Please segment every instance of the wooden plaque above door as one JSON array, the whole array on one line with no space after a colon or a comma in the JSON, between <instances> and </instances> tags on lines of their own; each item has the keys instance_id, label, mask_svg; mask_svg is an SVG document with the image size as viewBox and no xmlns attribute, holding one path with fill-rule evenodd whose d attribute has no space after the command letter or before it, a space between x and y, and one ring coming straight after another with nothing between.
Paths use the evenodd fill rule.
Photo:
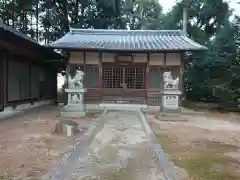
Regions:
<instances>
[{"instance_id":1,"label":"wooden plaque above door","mask_svg":"<svg viewBox=\"0 0 240 180\"><path fill-rule=\"evenodd\" d=\"M115 62L132 63L133 61L133 56L130 54L117 54L115 58Z\"/></svg>"}]
</instances>

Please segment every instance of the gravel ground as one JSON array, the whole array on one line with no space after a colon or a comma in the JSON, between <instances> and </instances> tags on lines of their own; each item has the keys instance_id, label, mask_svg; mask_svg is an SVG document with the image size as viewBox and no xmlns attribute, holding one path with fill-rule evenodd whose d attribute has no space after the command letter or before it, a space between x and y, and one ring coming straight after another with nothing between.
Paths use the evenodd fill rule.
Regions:
<instances>
[{"instance_id":1,"label":"gravel ground","mask_svg":"<svg viewBox=\"0 0 240 180\"><path fill-rule=\"evenodd\" d=\"M228 179L235 180L234 176L239 180L240 174L240 115L235 113L228 113L208 112L199 110L199 111L188 110L181 114L186 121L180 121L174 122L162 121L159 115L148 114L147 119L152 130L159 139L159 141L168 155L169 160L176 162L181 168L185 168L189 173L189 179L208 179L215 180L222 173L228 173L228 175L234 177L230 178L225 176L220 178L222 180ZM214 173L214 178L199 178L199 174L205 177L209 175L209 173ZM181 169L179 173L181 177L186 177L186 170ZM224 164L220 161L218 156L224 157ZM191 158L195 158L193 162ZM199 170L197 175L196 170ZM204 174L204 171L209 172ZM210 153L214 152L213 155Z\"/></svg>"},{"instance_id":2,"label":"gravel ground","mask_svg":"<svg viewBox=\"0 0 240 180\"><path fill-rule=\"evenodd\" d=\"M83 156L78 157L78 162L74 168L64 180L88 180L92 179L117 180L159 180L164 179L162 173L157 164L157 160L152 155L149 149L149 141L143 128L137 112L122 112L110 111L104 117L104 126L98 133L90 144L88 153Z\"/></svg>"},{"instance_id":3,"label":"gravel ground","mask_svg":"<svg viewBox=\"0 0 240 180\"><path fill-rule=\"evenodd\" d=\"M61 156L70 150L75 142L75 139L58 134L52 133L58 121L62 120L60 116L59 117L60 112L56 106L45 106L44 107L32 109L11 118L0 120L0 180L39 180L53 166L60 161ZM89 125L94 122L96 118L100 114L93 113L88 117L74 119L79 125L83 134L86 131Z\"/></svg>"}]
</instances>

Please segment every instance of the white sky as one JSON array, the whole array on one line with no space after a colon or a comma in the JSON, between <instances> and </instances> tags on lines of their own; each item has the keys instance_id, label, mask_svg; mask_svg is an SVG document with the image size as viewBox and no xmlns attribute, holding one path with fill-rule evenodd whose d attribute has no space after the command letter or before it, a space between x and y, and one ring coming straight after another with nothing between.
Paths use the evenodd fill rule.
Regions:
<instances>
[{"instance_id":1,"label":"white sky","mask_svg":"<svg viewBox=\"0 0 240 180\"><path fill-rule=\"evenodd\" d=\"M176 0L159 0L159 1L163 7L163 9L164 13L169 11L174 4L175 4ZM230 7L234 9L234 12L235 14L240 16L240 4L237 4L237 2L240 2L240 0L228 0L230 3Z\"/></svg>"}]
</instances>

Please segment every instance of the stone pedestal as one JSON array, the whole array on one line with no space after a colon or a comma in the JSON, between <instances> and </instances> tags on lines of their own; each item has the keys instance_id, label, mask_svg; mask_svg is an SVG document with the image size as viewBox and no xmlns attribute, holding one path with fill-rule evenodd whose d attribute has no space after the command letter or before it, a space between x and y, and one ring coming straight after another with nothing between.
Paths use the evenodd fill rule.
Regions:
<instances>
[{"instance_id":1,"label":"stone pedestal","mask_svg":"<svg viewBox=\"0 0 240 180\"><path fill-rule=\"evenodd\" d=\"M179 90L169 89L164 89L162 96L162 104L161 102L162 108L161 107L162 111L163 112L179 112L177 113L181 112L180 104L180 100L181 92Z\"/></svg>"},{"instance_id":2,"label":"stone pedestal","mask_svg":"<svg viewBox=\"0 0 240 180\"><path fill-rule=\"evenodd\" d=\"M82 117L86 115L84 101L84 94L86 90L82 88L80 89L65 89L65 93L66 91L68 94L68 103L63 109L61 113L61 116L64 117Z\"/></svg>"},{"instance_id":3,"label":"stone pedestal","mask_svg":"<svg viewBox=\"0 0 240 180\"><path fill-rule=\"evenodd\" d=\"M181 91L172 89L164 89L162 96L161 111L161 118L162 120L175 121L183 120L181 116L180 117L181 110L180 103Z\"/></svg>"}]
</instances>

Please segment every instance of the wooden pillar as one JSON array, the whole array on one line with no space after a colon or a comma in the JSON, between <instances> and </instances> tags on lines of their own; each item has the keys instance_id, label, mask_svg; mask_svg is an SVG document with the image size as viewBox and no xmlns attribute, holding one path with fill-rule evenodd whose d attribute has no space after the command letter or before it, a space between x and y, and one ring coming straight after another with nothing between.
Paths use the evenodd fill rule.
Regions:
<instances>
[{"instance_id":1,"label":"wooden pillar","mask_svg":"<svg viewBox=\"0 0 240 180\"><path fill-rule=\"evenodd\" d=\"M181 97L182 100L186 98L184 88L184 70L185 72L184 63L184 52L181 52L180 57L180 78L179 76L180 80L180 90L182 94L182 99ZM181 100L180 105L182 105L182 101Z\"/></svg>"},{"instance_id":2,"label":"wooden pillar","mask_svg":"<svg viewBox=\"0 0 240 180\"><path fill-rule=\"evenodd\" d=\"M166 58L167 54L168 53L164 52L164 71L166 71L167 67L167 61L166 63L167 59Z\"/></svg>"},{"instance_id":3,"label":"wooden pillar","mask_svg":"<svg viewBox=\"0 0 240 180\"><path fill-rule=\"evenodd\" d=\"M53 92L54 93L56 104L58 100L58 72L59 74L58 68L54 67L55 73L54 72L55 76L54 80L55 82Z\"/></svg>"},{"instance_id":4,"label":"wooden pillar","mask_svg":"<svg viewBox=\"0 0 240 180\"><path fill-rule=\"evenodd\" d=\"M150 65L150 55L151 54L147 53L147 59L146 74L146 105L148 102L148 94L149 84L150 78L149 80L150 76L149 73L150 67L149 63Z\"/></svg>"},{"instance_id":5,"label":"wooden pillar","mask_svg":"<svg viewBox=\"0 0 240 180\"><path fill-rule=\"evenodd\" d=\"M168 53L164 52L164 73L167 69L167 61L166 63L167 59L167 54ZM162 91L164 88L164 82L162 82ZM163 75L162 74L162 76L163 76ZM163 81L163 78L162 79Z\"/></svg>"},{"instance_id":6,"label":"wooden pillar","mask_svg":"<svg viewBox=\"0 0 240 180\"><path fill-rule=\"evenodd\" d=\"M98 80L100 92L100 101L102 101L102 53L99 53L99 75Z\"/></svg>"},{"instance_id":7,"label":"wooden pillar","mask_svg":"<svg viewBox=\"0 0 240 180\"><path fill-rule=\"evenodd\" d=\"M5 59L5 57L3 57L4 59L2 60L0 60L0 111L4 110L5 98L5 85L4 87L5 81L5 76L6 78L5 73L6 66Z\"/></svg>"},{"instance_id":8,"label":"wooden pillar","mask_svg":"<svg viewBox=\"0 0 240 180\"><path fill-rule=\"evenodd\" d=\"M86 77L86 52L83 52L83 68L84 76ZM83 84L84 88L86 88L85 83L86 79L87 78L83 78Z\"/></svg>"},{"instance_id":9,"label":"wooden pillar","mask_svg":"<svg viewBox=\"0 0 240 180\"><path fill-rule=\"evenodd\" d=\"M83 55L83 69L85 75L86 72L86 52L84 52Z\"/></svg>"},{"instance_id":10,"label":"wooden pillar","mask_svg":"<svg viewBox=\"0 0 240 180\"><path fill-rule=\"evenodd\" d=\"M69 82L70 68L70 55L68 51L67 58L66 68L65 79L66 77L65 82L66 82L64 91L63 95L64 93L64 104L66 105L68 102L68 93L65 92L65 89L69 88L69 87L68 83L69 84L68 80Z\"/></svg>"},{"instance_id":11,"label":"wooden pillar","mask_svg":"<svg viewBox=\"0 0 240 180\"><path fill-rule=\"evenodd\" d=\"M5 60L4 59L5 63L4 65L5 67L4 71L5 69L4 76L4 101L5 99L4 105L7 106L8 102L8 86L9 76L8 78L9 74L9 60L7 55L6 54L4 58Z\"/></svg>"},{"instance_id":12,"label":"wooden pillar","mask_svg":"<svg viewBox=\"0 0 240 180\"><path fill-rule=\"evenodd\" d=\"M29 80L28 78L29 82L29 99L31 100L32 97L31 92L31 82L32 76L31 78L32 70L32 64L33 63L29 62L29 74L28 72Z\"/></svg>"},{"instance_id":13,"label":"wooden pillar","mask_svg":"<svg viewBox=\"0 0 240 180\"><path fill-rule=\"evenodd\" d=\"M67 57L66 71L66 76L65 74L66 78L66 88L68 88L68 83L70 82L68 82L70 71L70 56L69 51Z\"/></svg>"}]
</instances>

